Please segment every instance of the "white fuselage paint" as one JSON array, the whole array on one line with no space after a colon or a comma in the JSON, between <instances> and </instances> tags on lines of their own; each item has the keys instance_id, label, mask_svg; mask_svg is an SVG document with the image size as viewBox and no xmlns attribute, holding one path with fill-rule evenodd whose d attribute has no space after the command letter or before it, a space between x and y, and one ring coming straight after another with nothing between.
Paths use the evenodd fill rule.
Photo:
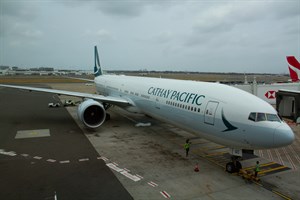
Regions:
<instances>
[{"instance_id":1,"label":"white fuselage paint","mask_svg":"<svg viewBox=\"0 0 300 200\"><path fill-rule=\"evenodd\" d=\"M226 85L215 83L166 79L125 76L109 75L102 75L95 78L96 87L98 92L104 95L125 99L132 103L133 106L123 108L129 111L143 113L162 121L167 122L204 138L229 147L239 149L257 149L272 148L284 146L291 144L294 139L294 134L288 125L282 121L267 121L255 122L248 119L250 112L277 114L276 110L270 105L264 101L253 95L243 91ZM228 130L228 126L225 125L224 119L232 126L236 128Z\"/></svg>"}]
</instances>

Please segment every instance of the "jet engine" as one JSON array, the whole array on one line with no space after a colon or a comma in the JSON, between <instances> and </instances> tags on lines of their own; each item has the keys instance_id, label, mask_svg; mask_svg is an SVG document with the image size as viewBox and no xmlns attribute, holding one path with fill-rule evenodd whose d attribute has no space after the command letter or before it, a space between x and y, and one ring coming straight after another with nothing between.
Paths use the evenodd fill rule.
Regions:
<instances>
[{"instance_id":1,"label":"jet engine","mask_svg":"<svg viewBox=\"0 0 300 200\"><path fill-rule=\"evenodd\" d=\"M106 118L106 112L103 105L95 100L89 99L84 101L78 106L78 116L80 120L84 123L84 125L90 128L96 128L102 125Z\"/></svg>"}]
</instances>

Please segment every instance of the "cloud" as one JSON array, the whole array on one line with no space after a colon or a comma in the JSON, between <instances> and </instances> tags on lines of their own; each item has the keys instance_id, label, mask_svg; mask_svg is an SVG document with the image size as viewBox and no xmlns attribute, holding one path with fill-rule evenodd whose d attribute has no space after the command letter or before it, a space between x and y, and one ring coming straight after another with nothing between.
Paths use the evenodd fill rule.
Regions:
<instances>
[{"instance_id":1,"label":"cloud","mask_svg":"<svg viewBox=\"0 0 300 200\"><path fill-rule=\"evenodd\" d=\"M43 34L43 32L39 30L28 29L26 30L22 32L21 31L21 35L22 35L27 38L30 38L35 39L41 37Z\"/></svg>"},{"instance_id":2,"label":"cloud","mask_svg":"<svg viewBox=\"0 0 300 200\"><path fill-rule=\"evenodd\" d=\"M24 20L23 21L27 20L31 20L35 18L36 17L35 13L35 9L33 5L32 7L32 4L27 2L26 3L21 1L16 2L12 1L1 1L1 16L4 17L10 17L20 19Z\"/></svg>"},{"instance_id":3,"label":"cloud","mask_svg":"<svg viewBox=\"0 0 300 200\"><path fill-rule=\"evenodd\" d=\"M63 4L67 6L82 6L84 5L92 7L97 10L107 15L125 19L132 18L134 18L142 15L149 8L161 9L162 8L166 9L172 5L177 3L172 1L170 2L166 1L154 0L147 1L141 0L127 0L123 1L117 0L102 0L98 1L90 0L75 0L73 1L62 1ZM56 1L59 2L61 1Z\"/></svg>"},{"instance_id":4,"label":"cloud","mask_svg":"<svg viewBox=\"0 0 300 200\"><path fill-rule=\"evenodd\" d=\"M146 4L141 1L99 1L97 5L96 4L97 9L98 9L105 14L112 15L112 16L129 17L135 17L140 15L143 11L146 6Z\"/></svg>"},{"instance_id":5,"label":"cloud","mask_svg":"<svg viewBox=\"0 0 300 200\"><path fill-rule=\"evenodd\" d=\"M95 31L88 29L84 31L84 36L89 37L94 37L101 41L102 42L108 41L111 42L115 40L115 38L111 32L105 29L103 29L93 30Z\"/></svg>"},{"instance_id":6,"label":"cloud","mask_svg":"<svg viewBox=\"0 0 300 200\"><path fill-rule=\"evenodd\" d=\"M174 40L174 35L172 31L168 30L166 31L162 31L150 37L152 38L148 39L149 42L159 44L164 44L172 42L173 38Z\"/></svg>"},{"instance_id":7,"label":"cloud","mask_svg":"<svg viewBox=\"0 0 300 200\"><path fill-rule=\"evenodd\" d=\"M207 8L198 14L191 30L186 34L186 38L184 44L186 46L196 46L211 43L222 42L222 44L241 45L246 44L251 45L256 39L256 42L260 42L259 33L261 36L270 34L270 36L277 34L281 31L280 28L284 30L284 21L297 16L299 21L300 14L299 10L300 6L300 2L294 1L290 2L264 1L247 1L249 2L239 1L240 2L230 3L226 2L222 4L213 5ZM291 28L286 27L290 33L300 32L297 29L297 23ZM276 32L271 31L276 29ZM279 20L281 21L276 21L273 19ZM265 29L267 25L268 29ZM267 40L271 38L266 38Z\"/></svg>"},{"instance_id":8,"label":"cloud","mask_svg":"<svg viewBox=\"0 0 300 200\"><path fill-rule=\"evenodd\" d=\"M272 11L271 14L274 18L281 20L283 20L287 18L295 17L299 17L300 15L300 1L298 0L291 0L287 1L273 1L272 4L268 4L268 8ZM266 14L268 14L267 12Z\"/></svg>"},{"instance_id":9,"label":"cloud","mask_svg":"<svg viewBox=\"0 0 300 200\"><path fill-rule=\"evenodd\" d=\"M0 37L5 38L6 41L13 46L17 46L23 44L35 44L34 39L35 40L43 36L43 32L35 27L34 27L33 23L37 16L35 7L31 3L7 1L1 1L0 6L1 4L1 9L0 20L1 28Z\"/></svg>"},{"instance_id":10,"label":"cloud","mask_svg":"<svg viewBox=\"0 0 300 200\"><path fill-rule=\"evenodd\" d=\"M13 65L23 64L30 65L41 65L66 66L72 65L89 66L93 58L92 45L100 44L101 56L103 63L119 69L137 69L141 68L156 69L177 69L184 70L243 71L269 71L267 67L255 68L257 66L271 66L271 71L282 68L285 54L299 55L299 30L300 17L298 0L279 1L249 1L244 0L193 1L122 0L83 0L61 1L55 0L41 1L0 1L0 35L1 43L0 52L1 62ZM265 59L278 56L278 59ZM17 60L15 54L19 54Z\"/></svg>"}]
</instances>

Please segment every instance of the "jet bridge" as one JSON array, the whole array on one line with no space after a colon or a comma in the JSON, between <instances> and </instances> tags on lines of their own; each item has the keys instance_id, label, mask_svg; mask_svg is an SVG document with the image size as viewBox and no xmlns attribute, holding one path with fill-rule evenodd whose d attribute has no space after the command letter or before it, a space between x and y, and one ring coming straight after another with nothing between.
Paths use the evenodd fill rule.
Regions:
<instances>
[{"instance_id":1,"label":"jet bridge","mask_svg":"<svg viewBox=\"0 0 300 200\"><path fill-rule=\"evenodd\" d=\"M300 91L290 90L279 90L276 94L276 109L278 112L280 116L289 118L293 120L294 122L298 121L297 119L299 118L299 123L300 121Z\"/></svg>"}]
</instances>

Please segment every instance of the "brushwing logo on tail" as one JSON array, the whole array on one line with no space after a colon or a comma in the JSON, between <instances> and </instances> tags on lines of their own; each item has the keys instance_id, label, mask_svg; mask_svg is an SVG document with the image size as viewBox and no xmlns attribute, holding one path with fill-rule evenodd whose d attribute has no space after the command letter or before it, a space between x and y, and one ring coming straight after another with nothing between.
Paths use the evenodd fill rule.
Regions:
<instances>
[{"instance_id":1,"label":"brushwing logo on tail","mask_svg":"<svg viewBox=\"0 0 300 200\"><path fill-rule=\"evenodd\" d=\"M295 82L299 81L300 71L300 64L294 56L287 56L287 61L289 65L288 66L290 72L290 76L292 80L292 82Z\"/></svg>"},{"instance_id":2,"label":"brushwing logo on tail","mask_svg":"<svg viewBox=\"0 0 300 200\"><path fill-rule=\"evenodd\" d=\"M222 110L222 120L224 124L224 125L228 128L222 131L223 132L232 131L238 129L238 128L231 124L226 118L224 114L223 108Z\"/></svg>"},{"instance_id":3,"label":"brushwing logo on tail","mask_svg":"<svg viewBox=\"0 0 300 200\"><path fill-rule=\"evenodd\" d=\"M98 53L97 46L95 46L94 51L95 60L94 73L95 77L102 75L102 72L100 63Z\"/></svg>"}]
</instances>

